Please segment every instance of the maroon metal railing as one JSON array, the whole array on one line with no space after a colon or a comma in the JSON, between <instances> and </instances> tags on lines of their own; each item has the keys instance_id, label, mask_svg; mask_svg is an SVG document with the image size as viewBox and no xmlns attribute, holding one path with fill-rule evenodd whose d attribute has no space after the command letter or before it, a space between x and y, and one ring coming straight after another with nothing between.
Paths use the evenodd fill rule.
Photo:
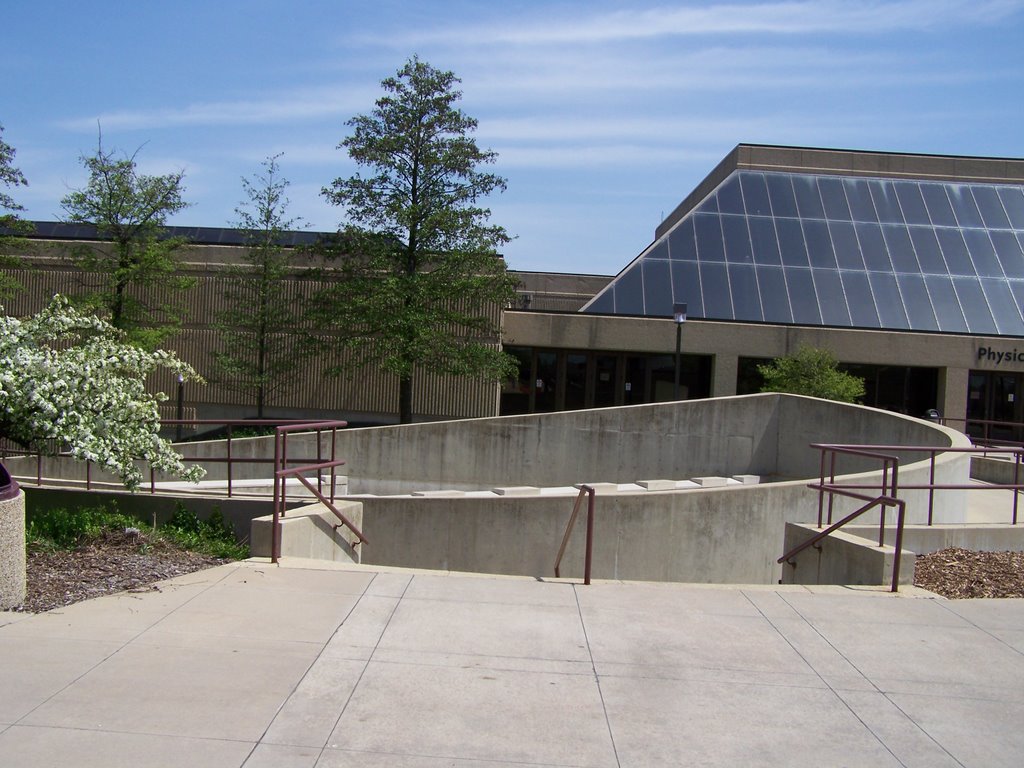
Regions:
<instances>
[{"instance_id":1,"label":"maroon metal railing","mask_svg":"<svg viewBox=\"0 0 1024 768\"><path fill-rule=\"evenodd\" d=\"M298 424L277 427L275 431L273 514L271 552L271 562L278 563L281 555L282 518L286 517L286 483L288 478L296 478L305 487L349 529L357 539L356 544L367 544L368 540L355 524L335 506L336 478L335 469L346 462L336 458L336 430L348 425L343 421L323 421ZM317 463L289 467L287 439L290 433L316 431ZM325 431L331 431L331 451L329 460L323 460L321 434ZM323 474L324 470L330 470L330 484L329 497L323 494ZM317 472L317 484L315 488L304 473Z\"/></svg>"},{"instance_id":2,"label":"maroon metal railing","mask_svg":"<svg viewBox=\"0 0 1024 768\"><path fill-rule=\"evenodd\" d=\"M577 519L583 497L588 495L586 546L584 568L584 585L591 585L591 575L593 544L595 504L595 489L587 485L580 485L578 494L564 534L554 566L555 577L560 579L560 565Z\"/></svg>"},{"instance_id":3,"label":"maroon metal railing","mask_svg":"<svg viewBox=\"0 0 1024 768\"><path fill-rule=\"evenodd\" d=\"M1020 482L1020 466L1024 448L1014 447L987 447L981 451L975 447L956 447L876 445L811 444L821 452L819 482L807 485L819 492L817 528L821 528L827 523L828 527L778 558L778 564L789 561L798 554L875 507L880 507L879 532L879 548L885 544L885 512L890 507L896 507L898 511L891 591L896 592L898 588L906 502L897 496L903 490L928 490L928 506L927 523L930 527L933 523L935 492L945 490L1013 490L1011 524L1017 525L1019 493L1024 487ZM945 453L976 453L1011 455L1015 461L1013 484L941 484L935 482L937 455ZM879 460L882 464L880 483L836 483L838 458L843 455ZM890 452L911 453L927 453L929 457L929 483L899 484L899 456ZM834 496L842 496L865 501L864 505L837 522L833 524ZM825 498L826 494L828 498L826 517Z\"/></svg>"}]
</instances>

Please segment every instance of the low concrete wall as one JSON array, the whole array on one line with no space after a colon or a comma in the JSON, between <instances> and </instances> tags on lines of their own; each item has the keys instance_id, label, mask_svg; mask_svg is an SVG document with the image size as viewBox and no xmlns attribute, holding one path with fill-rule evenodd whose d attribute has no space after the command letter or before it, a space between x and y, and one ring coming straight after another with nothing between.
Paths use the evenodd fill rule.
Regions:
<instances>
[{"instance_id":1,"label":"low concrete wall","mask_svg":"<svg viewBox=\"0 0 1024 768\"><path fill-rule=\"evenodd\" d=\"M0 500L0 609L6 609L23 604L26 596L25 506L25 495L23 491L12 497Z\"/></svg>"},{"instance_id":2,"label":"low concrete wall","mask_svg":"<svg viewBox=\"0 0 1024 768\"><path fill-rule=\"evenodd\" d=\"M360 545L355 544L356 538L338 519L332 512L321 504L316 504L292 513L282 519L281 556L343 562L360 562ZM251 531L251 555L255 557L270 557L272 552L273 514L253 519ZM362 528L362 505L357 502L340 502L335 505L357 528Z\"/></svg>"},{"instance_id":3,"label":"low concrete wall","mask_svg":"<svg viewBox=\"0 0 1024 768\"><path fill-rule=\"evenodd\" d=\"M782 565L782 584L890 585L892 581L896 550L891 544L895 539L895 534L889 539L890 543L881 547L868 539L846 533L844 529L835 532ZM821 532L813 526L794 523L786 523L784 551L788 551ZM913 584L914 575L915 553L903 545L898 583L902 585Z\"/></svg>"},{"instance_id":4,"label":"low concrete wall","mask_svg":"<svg viewBox=\"0 0 1024 768\"><path fill-rule=\"evenodd\" d=\"M992 523L994 524L981 524L909 525L904 528L904 548L918 555L928 554L946 548L955 547L976 551L1002 552L1011 551L1017 552L1024 551L1024 523L1016 525ZM878 541L878 530L877 526L849 526L848 530L853 535ZM885 540L891 542L895 540L895 529L887 525Z\"/></svg>"},{"instance_id":5,"label":"low concrete wall","mask_svg":"<svg viewBox=\"0 0 1024 768\"><path fill-rule=\"evenodd\" d=\"M779 478L808 478L818 475L818 453L807 446L813 442L830 442L949 446L964 438L951 429L885 411L792 395L765 394L565 412L345 430L338 432L337 454L346 459L351 493L397 494L420 490L471 490L520 485L551 487L598 481L625 483L643 479L748 474ZM271 439L253 438L232 443L234 455L252 457L274 455ZM294 455L316 456L316 445L311 436L294 435L289 438L289 452ZM844 458L841 473L874 468L878 462ZM224 448L212 442L195 448L206 455L223 455ZM908 462L920 457L902 456Z\"/></svg>"},{"instance_id":6,"label":"low concrete wall","mask_svg":"<svg viewBox=\"0 0 1024 768\"><path fill-rule=\"evenodd\" d=\"M971 477L984 482L1003 485L1024 484L1024 467L1018 467L1016 462L1010 458L1000 458L980 456L974 456L972 460Z\"/></svg>"}]
</instances>

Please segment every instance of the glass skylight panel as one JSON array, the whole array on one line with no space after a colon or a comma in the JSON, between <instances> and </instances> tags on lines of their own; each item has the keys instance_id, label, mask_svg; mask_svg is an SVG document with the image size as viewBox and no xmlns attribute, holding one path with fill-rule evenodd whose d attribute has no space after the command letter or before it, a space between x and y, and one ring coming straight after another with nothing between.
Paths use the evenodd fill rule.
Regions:
<instances>
[{"instance_id":1,"label":"glass skylight panel","mask_svg":"<svg viewBox=\"0 0 1024 768\"><path fill-rule=\"evenodd\" d=\"M1006 281L982 278L980 282L993 314L999 333L1006 335L1024 335L1024 320Z\"/></svg>"},{"instance_id":2,"label":"glass skylight panel","mask_svg":"<svg viewBox=\"0 0 1024 768\"><path fill-rule=\"evenodd\" d=\"M1003 277L1002 269L996 256L988 231L974 229L965 229L961 231L966 242L967 248L978 275L984 277Z\"/></svg>"},{"instance_id":3,"label":"glass skylight panel","mask_svg":"<svg viewBox=\"0 0 1024 768\"><path fill-rule=\"evenodd\" d=\"M979 228L985 226L982 219L969 186L961 184L950 184L945 187L959 225L963 227L970 227Z\"/></svg>"},{"instance_id":4,"label":"glass skylight panel","mask_svg":"<svg viewBox=\"0 0 1024 768\"><path fill-rule=\"evenodd\" d=\"M960 229L936 228L936 234L951 275L975 275L975 270L962 235Z\"/></svg>"},{"instance_id":5,"label":"glass skylight panel","mask_svg":"<svg viewBox=\"0 0 1024 768\"><path fill-rule=\"evenodd\" d=\"M701 289L705 311L705 316L714 319L733 319L734 315L726 265L718 262L707 262L701 261L699 267Z\"/></svg>"},{"instance_id":6,"label":"glass skylight panel","mask_svg":"<svg viewBox=\"0 0 1024 768\"><path fill-rule=\"evenodd\" d=\"M985 226L990 229L1010 229L1010 224L999 196L994 187L982 186L973 186L972 192Z\"/></svg>"},{"instance_id":7,"label":"glass skylight panel","mask_svg":"<svg viewBox=\"0 0 1024 768\"><path fill-rule=\"evenodd\" d=\"M1008 231L994 231L990 233L999 260L1005 275L1011 278L1024 278L1024 255L1020 241L1015 233Z\"/></svg>"},{"instance_id":8,"label":"glass skylight panel","mask_svg":"<svg viewBox=\"0 0 1024 768\"><path fill-rule=\"evenodd\" d=\"M668 239L662 239L652 245L642 257L641 261L644 262L650 260L668 260Z\"/></svg>"},{"instance_id":9,"label":"glass skylight panel","mask_svg":"<svg viewBox=\"0 0 1024 768\"><path fill-rule=\"evenodd\" d=\"M998 330L988 306L987 300L982 290L978 278L964 277L953 277L953 284L966 318L971 333L995 334Z\"/></svg>"},{"instance_id":10,"label":"glass skylight panel","mask_svg":"<svg viewBox=\"0 0 1024 768\"><path fill-rule=\"evenodd\" d=\"M807 250L811 266L815 267L837 269L837 263L830 236L827 223L821 220L806 220L802 222Z\"/></svg>"},{"instance_id":11,"label":"glass skylight panel","mask_svg":"<svg viewBox=\"0 0 1024 768\"><path fill-rule=\"evenodd\" d=\"M695 261L697 257L693 217L688 217L678 224L668 235L669 247L669 257L673 260L686 260Z\"/></svg>"},{"instance_id":12,"label":"glass skylight panel","mask_svg":"<svg viewBox=\"0 0 1024 768\"><path fill-rule=\"evenodd\" d=\"M955 217L944 185L933 183L924 183L919 186L925 201L932 224L939 226L959 226Z\"/></svg>"},{"instance_id":13,"label":"glass skylight panel","mask_svg":"<svg viewBox=\"0 0 1024 768\"><path fill-rule=\"evenodd\" d=\"M998 188L998 194L1011 223L1015 229L1024 230L1024 189L1017 187L1011 187L1003 186Z\"/></svg>"},{"instance_id":14,"label":"glass skylight panel","mask_svg":"<svg viewBox=\"0 0 1024 768\"><path fill-rule=\"evenodd\" d=\"M616 295L615 300L616 312L624 314L642 315L644 311L643 306L643 291L642 274L639 262L632 265L621 275L617 279L615 283Z\"/></svg>"},{"instance_id":15,"label":"glass skylight panel","mask_svg":"<svg viewBox=\"0 0 1024 768\"><path fill-rule=\"evenodd\" d=\"M818 325L822 322L819 305L809 269L795 268L786 270L786 275L794 321L796 324Z\"/></svg>"},{"instance_id":16,"label":"glass skylight panel","mask_svg":"<svg viewBox=\"0 0 1024 768\"><path fill-rule=\"evenodd\" d=\"M844 326L849 326L851 321L846 299L838 271L834 269L812 269L812 276L815 286L823 323L827 325Z\"/></svg>"},{"instance_id":17,"label":"glass skylight panel","mask_svg":"<svg viewBox=\"0 0 1024 768\"><path fill-rule=\"evenodd\" d=\"M643 274L644 296L644 314L657 316L662 315L667 316L672 314L672 287L669 261L665 260L648 259L641 262Z\"/></svg>"},{"instance_id":18,"label":"glass skylight panel","mask_svg":"<svg viewBox=\"0 0 1024 768\"><path fill-rule=\"evenodd\" d=\"M844 178L843 183L854 221L871 222L878 222L878 217L871 196L868 181L864 179Z\"/></svg>"},{"instance_id":19,"label":"glass skylight panel","mask_svg":"<svg viewBox=\"0 0 1024 768\"><path fill-rule=\"evenodd\" d=\"M588 313L603 314L615 314L615 309L614 299L616 287L611 285L594 299L587 309Z\"/></svg>"},{"instance_id":20,"label":"glass skylight panel","mask_svg":"<svg viewBox=\"0 0 1024 768\"><path fill-rule=\"evenodd\" d=\"M967 331L967 325L951 279L947 276L931 275L926 275L924 279L935 310L937 322L940 330L945 332L962 333Z\"/></svg>"},{"instance_id":21,"label":"glass skylight panel","mask_svg":"<svg viewBox=\"0 0 1024 768\"><path fill-rule=\"evenodd\" d=\"M905 219L908 224L915 224L930 225L931 223L918 183L902 181L894 182L895 192Z\"/></svg>"},{"instance_id":22,"label":"glass skylight panel","mask_svg":"<svg viewBox=\"0 0 1024 768\"><path fill-rule=\"evenodd\" d=\"M907 313L911 328L915 330L939 330L936 318L923 276L919 274L902 274L897 276L897 280Z\"/></svg>"},{"instance_id":23,"label":"glass skylight panel","mask_svg":"<svg viewBox=\"0 0 1024 768\"><path fill-rule=\"evenodd\" d=\"M930 227L918 226L909 226L909 234L918 258L922 272L926 274L948 274L948 268L942 255L934 229Z\"/></svg>"},{"instance_id":24,"label":"glass skylight panel","mask_svg":"<svg viewBox=\"0 0 1024 768\"><path fill-rule=\"evenodd\" d=\"M773 323L789 324L793 322L793 317L790 305L785 274L782 268L773 266L760 266L756 269L765 321Z\"/></svg>"},{"instance_id":25,"label":"glass skylight panel","mask_svg":"<svg viewBox=\"0 0 1024 768\"><path fill-rule=\"evenodd\" d=\"M866 272L858 271L841 272L841 278L847 298L850 312L852 325L856 327L866 327L870 328L879 327L880 322Z\"/></svg>"},{"instance_id":26,"label":"glass skylight panel","mask_svg":"<svg viewBox=\"0 0 1024 768\"><path fill-rule=\"evenodd\" d=\"M754 267L748 264L730 264L728 270L731 292L733 301L734 319L751 322L760 322L764 319L762 311L758 288Z\"/></svg>"},{"instance_id":27,"label":"glass skylight panel","mask_svg":"<svg viewBox=\"0 0 1024 768\"><path fill-rule=\"evenodd\" d=\"M684 262L679 261L671 263L673 303L688 303L688 315L695 317L706 317L701 292L700 278L697 261Z\"/></svg>"},{"instance_id":28,"label":"glass skylight panel","mask_svg":"<svg viewBox=\"0 0 1024 768\"><path fill-rule=\"evenodd\" d=\"M830 220L840 220L847 221L851 220L851 213L842 181L839 177L823 177L818 178L818 185L824 208L825 216Z\"/></svg>"},{"instance_id":29,"label":"glass skylight panel","mask_svg":"<svg viewBox=\"0 0 1024 768\"><path fill-rule=\"evenodd\" d=\"M878 221L885 223L903 223L904 219L895 192L895 188L892 182L875 179L869 181L869 187L874 205L878 215Z\"/></svg>"},{"instance_id":30,"label":"glass skylight panel","mask_svg":"<svg viewBox=\"0 0 1024 768\"><path fill-rule=\"evenodd\" d=\"M801 218L824 219L824 211L821 199L814 176L804 175L794 175L792 178L799 214Z\"/></svg>"},{"instance_id":31,"label":"glass skylight panel","mask_svg":"<svg viewBox=\"0 0 1024 768\"><path fill-rule=\"evenodd\" d=\"M765 174L773 213L777 217L790 217L795 219L798 215L791 176L786 174Z\"/></svg>"},{"instance_id":32,"label":"glass skylight panel","mask_svg":"<svg viewBox=\"0 0 1024 768\"><path fill-rule=\"evenodd\" d=\"M723 213L744 215L745 213L739 179L737 174L732 174L719 188L717 192L719 212Z\"/></svg>"},{"instance_id":33,"label":"glass skylight panel","mask_svg":"<svg viewBox=\"0 0 1024 768\"><path fill-rule=\"evenodd\" d=\"M726 256L727 261L735 263L750 263L752 259L750 236L747 227L747 218L743 216L737 216L722 214L721 221L724 235Z\"/></svg>"},{"instance_id":34,"label":"glass skylight panel","mask_svg":"<svg viewBox=\"0 0 1024 768\"><path fill-rule=\"evenodd\" d=\"M898 288L895 275L891 273L869 272L868 277L879 313L881 327L893 329L906 329L910 327L909 323L903 304L903 300Z\"/></svg>"},{"instance_id":35,"label":"glass skylight panel","mask_svg":"<svg viewBox=\"0 0 1024 768\"><path fill-rule=\"evenodd\" d=\"M920 273L921 269L913 249L909 234L906 226L897 224L883 224L882 231L895 272L900 273Z\"/></svg>"},{"instance_id":36,"label":"glass skylight panel","mask_svg":"<svg viewBox=\"0 0 1024 768\"><path fill-rule=\"evenodd\" d=\"M695 214L694 221L699 260L703 262L725 261L723 239L719 216L711 214Z\"/></svg>"},{"instance_id":37,"label":"glass skylight panel","mask_svg":"<svg viewBox=\"0 0 1024 768\"><path fill-rule=\"evenodd\" d=\"M882 234L880 224L869 222L859 222L854 225L867 269L873 271L882 271L893 272L893 267Z\"/></svg>"},{"instance_id":38,"label":"glass skylight panel","mask_svg":"<svg viewBox=\"0 0 1024 768\"><path fill-rule=\"evenodd\" d=\"M753 216L771 216L771 209L766 182L763 174L746 172L739 175L747 214Z\"/></svg>"},{"instance_id":39,"label":"glass skylight panel","mask_svg":"<svg viewBox=\"0 0 1024 768\"><path fill-rule=\"evenodd\" d=\"M782 261L785 266L805 267L809 266L808 258L802 229L799 219L776 218L775 222L778 236Z\"/></svg>"},{"instance_id":40,"label":"glass skylight panel","mask_svg":"<svg viewBox=\"0 0 1024 768\"><path fill-rule=\"evenodd\" d=\"M863 271L865 267L853 223L844 221L830 221L828 225L838 264L840 270L858 270Z\"/></svg>"},{"instance_id":41,"label":"glass skylight panel","mask_svg":"<svg viewBox=\"0 0 1024 768\"><path fill-rule=\"evenodd\" d=\"M752 253L754 263L768 265L781 263L779 248L774 219L761 217L750 217L748 221L751 237Z\"/></svg>"}]
</instances>

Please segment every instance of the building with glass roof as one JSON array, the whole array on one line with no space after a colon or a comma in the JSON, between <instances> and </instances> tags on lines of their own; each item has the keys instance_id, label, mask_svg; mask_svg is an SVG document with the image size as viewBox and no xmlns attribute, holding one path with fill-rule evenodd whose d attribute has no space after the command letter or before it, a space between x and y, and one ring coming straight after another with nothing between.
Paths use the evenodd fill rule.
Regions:
<instances>
[{"instance_id":1,"label":"building with glass roof","mask_svg":"<svg viewBox=\"0 0 1024 768\"><path fill-rule=\"evenodd\" d=\"M1024 160L900 154L742 144L736 147L656 230L653 242L581 307L578 318L553 319L540 329L537 318L506 313L507 347L528 339L534 342L518 353L536 390L539 370L554 359L554 407L629 403L641 392L643 401L664 399L674 342L673 306L687 304L685 376L687 396L725 395L758 390L757 364L805 345L831 348L848 369L866 378L869 404L922 416L933 407L950 418L1020 421L1024 399ZM544 410L549 399L533 393L518 409ZM630 361L625 344L648 359ZM584 339L581 349L565 348L568 339Z\"/></svg>"}]
</instances>

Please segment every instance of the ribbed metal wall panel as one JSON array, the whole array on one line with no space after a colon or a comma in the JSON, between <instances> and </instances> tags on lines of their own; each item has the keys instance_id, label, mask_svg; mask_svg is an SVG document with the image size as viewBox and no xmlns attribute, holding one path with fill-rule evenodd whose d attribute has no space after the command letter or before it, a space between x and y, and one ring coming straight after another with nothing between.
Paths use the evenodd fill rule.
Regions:
<instances>
[{"instance_id":1,"label":"ribbed metal wall panel","mask_svg":"<svg viewBox=\"0 0 1024 768\"><path fill-rule=\"evenodd\" d=\"M191 413L203 414L204 406L243 408L253 403L253 396L218 381L214 353L222 341L211 325L217 313L228 307L224 297L225 288L239 279L224 270L224 261L239 261L239 248L191 246L188 261L179 274L196 279L193 287L177 292L159 285L139 296L149 304L174 303L185 311L182 329L164 344L209 380L204 386L191 382L184 384L184 400ZM335 367L345 370L352 355L340 350L334 354L319 353L304 360L292 387L269 395L266 407L294 410L330 411L388 418L398 413L398 380L395 376L368 368L356 370L352 376L328 374L328 370ZM76 295L85 292L98 277L70 267L53 253L68 243L36 243L34 252L27 257L36 269L2 271L20 282L25 289L5 302L6 314L21 316L39 311L54 294ZM420 418L459 418L497 415L499 385L472 379L419 373L415 378L413 411ZM170 397L160 409L165 416L175 411L178 383L172 374L161 370L152 377L151 386ZM327 283L306 279L297 271L285 287L290 301L300 302ZM499 321L502 309L495 305L486 313L495 324Z\"/></svg>"}]
</instances>

